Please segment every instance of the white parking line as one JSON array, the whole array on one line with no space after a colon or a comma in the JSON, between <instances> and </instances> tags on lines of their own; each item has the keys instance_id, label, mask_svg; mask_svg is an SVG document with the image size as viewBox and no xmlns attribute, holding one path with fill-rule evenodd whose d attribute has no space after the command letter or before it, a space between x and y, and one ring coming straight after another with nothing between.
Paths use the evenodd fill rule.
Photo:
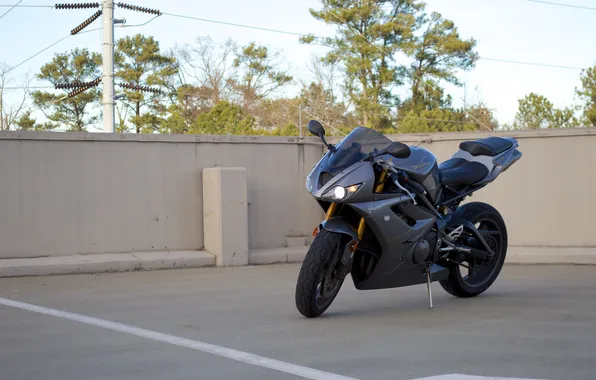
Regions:
<instances>
[{"instance_id":1,"label":"white parking line","mask_svg":"<svg viewBox=\"0 0 596 380\"><path fill-rule=\"evenodd\" d=\"M416 380L539 380L541 379L514 378L496 377L476 376L460 374L448 374L444 375L415 379Z\"/></svg>"},{"instance_id":2,"label":"white parking line","mask_svg":"<svg viewBox=\"0 0 596 380\"><path fill-rule=\"evenodd\" d=\"M110 321L35 305L20 302L2 298L0 298L0 305L12 307L82 323L157 341L216 355L248 364L275 370L308 379L315 380L358 380L352 378L268 358L233 349L170 335Z\"/></svg>"},{"instance_id":3,"label":"white parking line","mask_svg":"<svg viewBox=\"0 0 596 380\"><path fill-rule=\"evenodd\" d=\"M260 356L237 350L189 339L184 338L101 319L31 304L0 298L0 305L7 306L65 319L132 335L199 351L223 357L244 363L275 370L313 380L359 380L354 378L335 374ZM476 376L460 374L447 374L437 376L422 378L415 380L541 380L539 379L528 379L497 377Z\"/></svg>"}]
</instances>

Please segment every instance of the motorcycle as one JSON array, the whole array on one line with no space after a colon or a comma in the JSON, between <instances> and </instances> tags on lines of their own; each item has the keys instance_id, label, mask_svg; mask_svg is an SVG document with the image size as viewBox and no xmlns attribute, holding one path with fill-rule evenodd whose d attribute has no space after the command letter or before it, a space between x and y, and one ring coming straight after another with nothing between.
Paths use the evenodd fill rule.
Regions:
<instances>
[{"instance_id":1,"label":"motorcycle","mask_svg":"<svg viewBox=\"0 0 596 380\"><path fill-rule=\"evenodd\" d=\"M498 277L505 260L508 241L506 225L500 213L489 204L478 202L461 204L464 199L493 181L522 157L514 138L494 137L462 142L452 158L440 164L432 153L424 148L391 141L388 137L372 129L358 126L335 146L326 142L324 126L312 119L308 125L310 133L320 138L328 150L314 167L306 181L307 189L325 211L324 219L313 233L314 238L302 264L296 285L295 300L298 311L307 318L318 317L326 311L336 297L346 277L349 273L357 290L385 289L427 284L429 307L433 309L431 282L438 281L444 290L455 297L474 297L486 291Z\"/></svg>"}]
</instances>

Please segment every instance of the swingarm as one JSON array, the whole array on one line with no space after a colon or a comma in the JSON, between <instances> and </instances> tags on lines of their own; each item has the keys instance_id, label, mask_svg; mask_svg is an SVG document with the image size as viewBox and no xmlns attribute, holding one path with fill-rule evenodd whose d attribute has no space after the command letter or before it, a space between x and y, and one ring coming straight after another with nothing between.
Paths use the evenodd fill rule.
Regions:
<instances>
[{"instance_id":1,"label":"swingarm","mask_svg":"<svg viewBox=\"0 0 596 380\"><path fill-rule=\"evenodd\" d=\"M494 255L494 252L489 246L479 230L470 222L461 218L457 218L449 223L451 225L457 225L457 227L453 229L448 234L444 232L441 233L442 242L448 246L439 248L439 252L442 253L457 252L475 258L484 259L493 255ZM456 240L463 234L464 230L472 234L472 239L477 240L484 249L480 249L461 244L457 244Z\"/></svg>"}]
</instances>

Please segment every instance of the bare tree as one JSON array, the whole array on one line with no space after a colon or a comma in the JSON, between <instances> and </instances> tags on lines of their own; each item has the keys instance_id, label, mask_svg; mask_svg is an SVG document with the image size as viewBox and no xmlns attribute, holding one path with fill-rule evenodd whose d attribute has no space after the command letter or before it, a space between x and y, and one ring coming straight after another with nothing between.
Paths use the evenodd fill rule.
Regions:
<instances>
[{"instance_id":1,"label":"bare tree","mask_svg":"<svg viewBox=\"0 0 596 380\"><path fill-rule=\"evenodd\" d=\"M242 98L244 109L253 111L260 101L264 99L282 87L289 84L293 81L293 77L289 73L289 69L281 68L284 63L284 59L280 51L274 51L265 46L259 46L253 42L241 48L236 56L233 66L239 70L240 77L234 86L237 92Z\"/></svg>"},{"instance_id":2,"label":"bare tree","mask_svg":"<svg viewBox=\"0 0 596 380\"><path fill-rule=\"evenodd\" d=\"M186 45L176 49L176 51L179 61L183 62L183 74L194 80L196 84L192 90L189 86L185 86L190 95L211 99L212 106L223 100L228 100L231 95L235 78L235 72L232 59L236 52L236 45L231 39L217 45L210 37L198 37L193 45Z\"/></svg>"},{"instance_id":3,"label":"bare tree","mask_svg":"<svg viewBox=\"0 0 596 380\"><path fill-rule=\"evenodd\" d=\"M468 92L468 86L464 84L463 86L464 94L462 99L463 103L463 109L469 122L477 126L478 130L491 130L493 131L499 129L499 124L494 114L494 110L488 107L481 95L479 88L475 87L474 91L475 95L475 99L470 99Z\"/></svg>"},{"instance_id":4,"label":"bare tree","mask_svg":"<svg viewBox=\"0 0 596 380\"><path fill-rule=\"evenodd\" d=\"M15 128L18 120L25 112L28 107L25 104L30 95L30 90L29 88L33 77L29 74L23 75L22 79L12 89L10 85L15 83L14 79L9 72L10 67L4 63L0 63L0 130L5 130L7 131ZM6 102L7 95L14 94L14 100L10 103Z\"/></svg>"},{"instance_id":5,"label":"bare tree","mask_svg":"<svg viewBox=\"0 0 596 380\"><path fill-rule=\"evenodd\" d=\"M308 71L310 72L315 82L323 86L331 94L335 97L343 92L344 88L340 85L342 77L341 73L342 71L339 63L335 62L324 62L320 57L313 55L310 62L307 66Z\"/></svg>"},{"instance_id":6,"label":"bare tree","mask_svg":"<svg viewBox=\"0 0 596 380\"><path fill-rule=\"evenodd\" d=\"M343 93L340 83L342 78L340 77L338 64L325 62L314 55L308 67L312 77L311 81L301 81L302 89L301 94L303 109L305 113L311 117L315 117L325 125L335 130L343 122L349 106L344 103L338 95Z\"/></svg>"}]
</instances>

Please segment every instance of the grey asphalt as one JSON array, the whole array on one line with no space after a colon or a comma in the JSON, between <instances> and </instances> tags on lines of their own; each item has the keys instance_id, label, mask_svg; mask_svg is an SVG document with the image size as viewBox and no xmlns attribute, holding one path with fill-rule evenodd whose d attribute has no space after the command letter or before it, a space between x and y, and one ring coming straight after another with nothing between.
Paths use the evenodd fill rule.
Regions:
<instances>
[{"instance_id":1,"label":"grey asphalt","mask_svg":"<svg viewBox=\"0 0 596 380\"><path fill-rule=\"evenodd\" d=\"M299 315L294 304L294 288L299 265L279 265L218 269L214 268L109 274L0 279L0 297L99 318L231 348L283 361L360 379L410 379L454 373L474 375L559 380L596 379L596 266L505 266L501 276L489 291L474 299L457 299L444 292L437 283L433 284L435 311L428 311L425 286L377 291L358 291L347 281L333 305L322 318L308 320ZM58 318L0 305L0 379L282 379L300 379L295 376L196 351Z\"/></svg>"}]
</instances>

